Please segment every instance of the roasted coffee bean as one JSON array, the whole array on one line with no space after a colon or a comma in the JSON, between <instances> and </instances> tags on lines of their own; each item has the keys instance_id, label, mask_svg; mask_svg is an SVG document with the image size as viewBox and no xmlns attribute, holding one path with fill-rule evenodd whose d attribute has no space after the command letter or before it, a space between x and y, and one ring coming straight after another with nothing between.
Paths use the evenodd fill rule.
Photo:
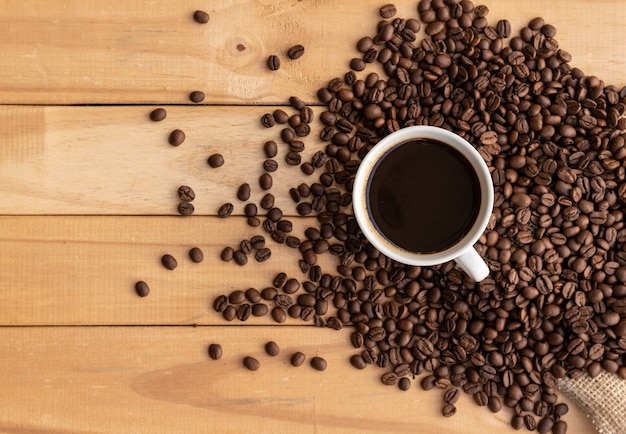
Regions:
<instances>
[{"instance_id":1,"label":"roasted coffee bean","mask_svg":"<svg viewBox=\"0 0 626 434\"><path fill-rule=\"evenodd\" d=\"M288 49L287 54L288 57L293 60L298 59L303 55L305 50L304 46L298 44L293 46Z\"/></svg>"},{"instance_id":2,"label":"roasted coffee bean","mask_svg":"<svg viewBox=\"0 0 626 434\"><path fill-rule=\"evenodd\" d=\"M312 366L315 370L322 371L326 370L327 366L327 362L324 358L317 356L315 356L310 359L311 368Z\"/></svg>"},{"instance_id":3,"label":"roasted coffee bean","mask_svg":"<svg viewBox=\"0 0 626 434\"><path fill-rule=\"evenodd\" d=\"M246 356L243 360L243 364L247 369L251 371L255 371L259 369L260 367L260 362L255 358L250 356Z\"/></svg>"},{"instance_id":4,"label":"roasted coffee bean","mask_svg":"<svg viewBox=\"0 0 626 434\"><path fill-rule=\"evenodd\" d=\"M240 266L246 265L248 261L247 256L243 251L239 250L235 250L233 254L233 258L236 264Z\"/></svg>"},{"instance_id":5,"label":"roasted coffee bean","mask_svg":"<svg viewBox=\"0 0 626 434\"><path fill-rule=\"evenodd\" d=\"M270 128L274 126L276 122L274 117L272 113L267 113L262 116L260 120L262 125L266 128Z\"/></svg>"},{"instance_id":6,"label":"roasted coffee bean","mask_svg":"<svg viewBox=\"0 0 626 434\"><path fill-rule=\"evenodd\" d=\"M201 249L197 247L194 247L189 250L189 257L191 261L195 263L199 263L203 261L204 257L204 255Z\"/></svg>"},{"instance_id":7,"label":"roasted coffee bean","mask_svg":"<svg viewBox=\"0 0 626 434\"><path fill-rule=\"evenodd\" d=\"M164 254L161 258L161 262L164 267L169 270L173 270L178 266L177 261L172 255L168 254Z\"/></svg>"},{"instance_id":8,"label":"roasted coffee bean","mask_svg":"<svg viewBox=\"0 0 626 434\"><path fill-rule=\"evenodd\" d=\"M300 366L305 362L306 358L305 354L301 352L296 352L291 356L290 361L291 365L295 367L299 367Z\"/></svg>"},{"instance_id":9,"label":"roasted coffee bean","mask_svg":"<svg viewBox=\"0 0 626 434\"><path fill-rule=\"evenodd\" d=\"M269 55L267 61L268 70L275 71L279 69L281 64L280 59L277 55Z\"/></svg>"},{"instance_id":10,"label":"roasted coffee bean","mask_svg":"<svg viewBox=\"0 0 626 434\"><path fill-rule=\"evenodd\" d=\"M260 186L262 190L267 190L271 189L273 182L272 176L264 172L259 178L259 186Z\"/></svg>"},{"instance_id":11,"label":"roasted coffee bean","mask_svg":"<svg viewBox=\"0 0 626 434\"><path fill-rule=\"evenodd\" d=\"M285 111L280 109L276 109L272 114L274 119L276 123L283 124L287 123L289 118L289 116Z\"/></svg>"},{"instance_id":12,"label":"roasted coffee bean","mask_svg":"<svg viewBox=\"0 0 626 434\"><path fill-rule=\"evenodd\" d=\"M274 158L277 154L278 149L277 147L277 143L274 141L270 140L265 142L263 147L265 155L268 158Z\"/></svg>"},{"instance_id":13,"label":"roasted coffee bean","mask_svg":"<svg viewBox=\"0 0 626 434\"><path fill-rule=\"evenodd\" d=\"M194 20L198 23L203 24L207 23L210 19L210 17L208 13L204 11L200 10L196 10L193 14L193 16Z\"/></svg>"},{"instance_id":14,"label":"roasted coffee bean","mask_svg":"<svg viewBox=\"0 0 626 434\"><path fill-rule=\"evenodd\" d=\"M232 203L226 203L222 205L221 205L219 209L218 210L218 217L223 218L229 217L232 213L234 209L234 207Z\"/></svg>"},{"instance_id":15,"label":"roasted coffee bean","mask_svg":"<svg viewBox=\"0 0 626 434\"><path fill-rule=\"evenodd\" d=\"M357 369L365 369L367 365L367 363L366 363L361 355L356 354L350 357L350 361L351 365Z\"/></svg>"},{"instance_id":16,"label":"roasted coffee bean","mask_svg":"<svg viewBox=\"0 0 626 434\"><path fill-rule=\"evenodd\" d=\"M195 210L195 209L194 205L188 202L180 202L177 208L178 213L183 216L189 216L193 214Z\"/></svg>"},{"instance_id":17,"label":"roasted coffee bean","mask_svg":"<svg viewBox=\"0 0 626 434\"><path fill-rule=\"evenodd\" d=\"M224 163L224 159L222 155L218 153L216 153L209 156L207 161L209 166L213 168L217 168L222 166Z\"/></svg>"},{"instance_id":18,"label":"roasted coffee bean","mask_svg":"<svg viewBox=\"0 0 626 434\"><path fill-rule=\"evenodd\" d=\"M184 202L190 202L194 200L195 198L195 193L191 187L185 186L184 185L179 187L178 191L178 195L181 201Z\"/></svg>"},{"instance_id":19,"label":"roasted coffee bean","mask_svg":"<svg viewBox=\"0 0 626 434\"><path fill-rule=\"evenodd\" d=\"M446 417L450 417L455 415L457 410L455 406L452 404L447 404L443 407L442 412L443 416Z\"/></svg>"},{"instance_id":20,"label":"roasted coffee bean","mask_svg":"<svg viewBox=\"0 0 626 434\"><path fill-rule=\"evenodd\" d=\"M379 10L379 13L381 17L386 19L391 18L396 15L397 11L396 6L393 4L386 4L382 6L381 6Z\"/></svg>"},{"instance_id":21,"label":"roasted coffee bean","mask_svg":"<svg viewBox=\"0 0 626 434\"><path fill-rule=\"evenodd\" d=\"M223 351L221 345L216 343L215 343L208 345L208 354L210 358L214 360L218 360L221 359Z\"/></svg>"},{"instance_id":22,"label":"roasted coffee bean","mask_svg":"<svg viewBox=\"0 0 626 434\"><path fill-rule=\"evenodd\" d=\"M149 287L147 283L143 281L137 281L135 285L135 290L138 296L142 297L146 297L149 293L150 291Z\"/></svg>"},{"instance_id":23,"label":"roasted coffee bean","mask_svg":"<svg viewBox=\"0 0 626 434\"><path fill-rule=\"evenodd\" d=\"M408 379L410 378L402 377L404 378L400 378L398 382L398 388L403 391L407 391L409 390L411 386L411 381Z\"/></svg>"},{"instance_id":24,"label":"roasted coffee bean","mask_svg":"<svg viewBox=\"0 0 626 434\"><path fill-rule=\"evenodd\" d=\"M163 108L157 108L151 111L149 116L152 121L157 122L164 120L166 118L167 114L166 110Z\"/></svg>"},{"instance_id":25,"label":"roasted coffee bean","mask_svg":"<svg viewBox=\"0 0 626 434\"><path fill-rule=\"evenodd\" d=\"M287 318L287 314L285 310L283 308L276 306L271 311L271 315L274 321L278 323L283 323L285 322Z\"/></svg>"},{"instance_id":26,"label":"roasted coffee bean","mask_svg":"<svg viewBox=\"0 0 626 434\"><path fill-rule=\"evenodd\" d=\"M193 91L189 94L189 98L191 102L195 103L199 103L205 100L205 94L201 91Z\"/></svg>"},{"instance_id":27,"label":"roasted coffee bean","mask_svg":"<svg viewBox=\"0 0 626 434\"><path fill-rule=\"evenodd\" d=\"M268 355L272 356L276 356L279 354L280 350L279 346L276 342L272 341L270 341L265 344L265 350Z\"/></svg>"},{"instance_id":28,"label":"roasted coffee bean","mask_svg":"<svg viewBox=\"0 0 626 434\"><path fill-rule=\"evenodd\" d=\"M248 183L244 183L239 186L239 187L237 191L237 198L242 201L247 201L250 197L251 191L250 186Z\"/></svg>"},{"instance_id":29,"label":"roasted coffee bean","mask_svg":"<svg viewBox=\"0 0 626 434\"><path fill-rule=\"evenodd\" d=\"M173 146L178 146L182 144L184 142L185 138L185 134L182 130L178 129L174 129L170 134L168 140L169 144Z\"/></svg>"},{"instance_id":30,"label":"roasted coffee bean","mask_svg":"<svg viewBox=\"0 0 626 434\"><path fill-rule=\"evenodd\" d=\"M222 251L220 255L221 259L225 262L231 261L234 257L234 250L231 246L226 246Z\"/></svg>"}]
</instances>

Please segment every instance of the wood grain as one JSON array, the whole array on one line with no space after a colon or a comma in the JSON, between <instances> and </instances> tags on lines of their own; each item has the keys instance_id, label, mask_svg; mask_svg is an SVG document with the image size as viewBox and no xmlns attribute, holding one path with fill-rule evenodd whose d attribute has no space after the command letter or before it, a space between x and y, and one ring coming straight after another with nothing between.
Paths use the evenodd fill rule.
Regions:
<instances>
[{"instance_id":1,"label":"wood grain","mask_svg":"<svg viewBox=\"0 0 626 434\"><path fill-rule=\"evenodd\" d=\"M422 391L417 378L407 392L379 383L383 370L373 365L360 372L350 366L348 360L353 351L346 343L347 333L312 327L219 327L74 327L0 328L0 379L4 392L0 396L0 431L10 433L186 433L433 433L444 432L452 434L515 433L509 424L511 412L508 408L494 415L485 408L477 408L469 396L461 396L456 417L441 417L442 390ZM323 372L314 371L307 363L295 369L287 362L294 351L302 351L309 359L316 355L326 358L329 367ZM573 410L567 417L570 434L590 434L593 429L591 422ZM210 343L221 343L224 355L218 362L209 359L205 350ZM250 372L242 367L242 358L248 355L256 357L262 365L258 371ZM272 359L263 352L263 345L269 340L277 341L282 352Z\"/></svg>"},{"instance_id":2,"label":"wood grain","mask_svg":"<svg viewBox=\"0 0 626 434\"><path fill-rule=\"evenodd\" d=\"M119 216L69 217L37 216L33 217L0 217L0 325L101 325L224 324L224 320L212 308L215 297L239 289L254 287L260 290L271 285L274 276L282 270L300 281L307 279L296 264L300 254L293 249L276 243L260 229L249 228L244 218L190 217L123 217ZM226 246L238 247L240 241L256 234L266 235L266 245L272 249L272 258L260 264L251 257L243 268L233 262L225 263L220 259L220 252ZM315 218L294 219L294 234L302 238L305 227L317 226ZM137 280L145 280L152 287L149 297L141 298L133 292ZM324 271L336 273L336 258L326 254L318 260ZM196 245L204 251L205 260L196 265L188 259L188 250ZM165 253L173 254L179 266L171 272L161 265L160 258ZM269 314L266 318L252 319L244 324L270 324ZM304 324L294 320L292 324Z\"/></svg>"},{"instance_id":3,"label":"wood grain","mask_svg":"<svg viewBox=\"0 0 626 434\"><path fill-rule=\"evenodd\" d=\"M286 165L284 158L289 149L280 139L280 125L267 130L260 123L261 116L276 107L252 106L204 106L200 107L172 106L167 108L168 116L162 122L151 122L148 116L154 106L0 106L0 193L4 199L0 204L0 214L11 215L56 214L125 215L177 215L177 188L185 183L196 191L195 215L216 215L222 203L235 201L235 214L242 215L244 204L236 200L235 194L240 183L249 182L252 190L251 200L258 202L265 194L257 184L264 160L263 145L267 140L275 140L280 144L277 158L281 169L273 174L276 187L271 191L277 198L276 205L293 215L295 205L288 195L289 188L308 180L298 167ZM303 139L307 148L302 154L303 161L309 161L313 153L323 147L319 138L320 122L314 122L310 136ZM185 141L177 148L168 144L168 136L173 129L182 129L186 135ZM216 152L223 153L225 165L213 170L207 163L207 157Z\"/></svg>"},{"instance_id":4,"label":"wood grain","mask_svg":"<svg viewBox=\"0 0 626 434\"><path fill-rule=\"evenodd\" d=\"M354 48L359 37L375 33L380 2L373 0L359 2L305 1L223 1L207 3L187 0L175 2L149 2L134 0L112 3L105 0L76 0L57 2L42 0L13 1L3 0L0 4L0 41L3 51L0 73L0 103L17 104L84 104L119 103L144 104L187 103L189 91L200 90L207 92L206 103L281 104L291 95L298 95L313 102L316 89L333 77L347 71L349 60L358 54ZM558 39L560 46L573 54L572 64L613 84L624 86L623 42L626 36L626 11L618 0L604 0L591 4L585 0L551 2L548 8L543 0L488 0L481 2L490 7L489 21L494 24L500 18L510 18L515 32L535 16L542 15L559 30ZM297 61L289 61L284 53L294 43L306 46L306 54ZM398 2L399 17L416 17L415 1ZM269 54L279 54L283 60L281 69L274 73L268 70L265 63ZM196 24L192 18L193 10L203 7L212 16L206 25Z\"/></svg>"}]
</instances>

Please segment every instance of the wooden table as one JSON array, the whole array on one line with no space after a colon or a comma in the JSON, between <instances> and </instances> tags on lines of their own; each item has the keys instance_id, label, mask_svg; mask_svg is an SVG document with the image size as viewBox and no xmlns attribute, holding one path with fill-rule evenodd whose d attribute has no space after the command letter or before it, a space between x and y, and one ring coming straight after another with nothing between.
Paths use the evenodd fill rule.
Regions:
<instances>
[{"instance_id":1,"label":"wooden table","mask_svg":"<svg viewBox=\"0 0 626 434\"><path fill-rule=\"evenodd\" d=\"M0 191L0 350L0 432L57 433L332 432L509 433L511 412L490 413L462 397L456 417L441 417L442 393L422 391L416 383L407 393L380 383L381 370L373 367L360 372L350 366L348 332L317 328L292 320L277 326L269 318L227 323L210 308L215 296L235 289L264 288L281 269L300 279L293 250L273 244L271 261L240 266L219 261L220 250L258 232L247 226L238 201L233 218L216 218L218 206L233 199L237 185L250 181L255 201L263 195L255 183L261 171L262 143L279 133L262 127L258 118L295 95L314 105L316 89L347 70L348 60L356 55L355 41L374 32L381 2L301 1L206 1L4 0L0 2ZM490 23L505 17L511 20L514 32L538 14L557 27L559 44L573 55L572 64L617 86L625 85L626 11L619 0L561 0L548 3L540 0L488 0ZM326 372L289 366L288 357L294 350L325 357L329 363ZM184 183L195 188L195 216L187 218L176 216L176 189ZM568 433L592 433L592 424L572 405ZM297 168L283 167L275 176L275 186L294 185L305 178ZM177 149L166 144L169 132L176 127L185 130L188 139ZM147 115L157 105L167 105L168 117L161 123L149 122ZM307 47L303 58L289 62L283 53L297 42ZM187 250L196 244L205 251L205 261L197 265L186 259ZM206 353L208 343L221 343L225 354L220 361L210 361ZM416 1L398 2L399 17L416 17ZM133 285L139 278L150 283L151 293L146 299L135 296ZM245 355L258 356L262 369L250 373L240 365ZM227 161L220 169L209 169L205 157L220 151ZM263 344L273 338L283 350L275 359L263 354ZM165 270L158 260L166 252L180 260L176 271ZM264 62L271 53L281 54L283 67L271 73ZM211 16L209 23L200 26L190 18L195 9L205 9ZM188 103L191 90L203 90L207 96L203 106ZM285 190L274 188L279 206L294 211ZM298 234L314 220L294 217ZM307 155L320 145L314 133L307 141Z\"/></svg>"}]
</instances>

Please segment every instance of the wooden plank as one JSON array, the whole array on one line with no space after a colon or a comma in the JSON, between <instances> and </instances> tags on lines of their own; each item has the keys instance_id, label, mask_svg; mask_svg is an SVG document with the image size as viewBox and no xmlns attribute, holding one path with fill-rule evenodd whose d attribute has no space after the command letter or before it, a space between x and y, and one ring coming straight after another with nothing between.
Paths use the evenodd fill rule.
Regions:
<instances>
[{"instance_id":1,"label":"wooden plank","mask_svg":"<svg viewBox=\"0 0 626 434\"><path fill-rule=\"evenodd\" d=\"M266 140L277 140L280 144L277 159L281 169L273 174L276 187L272 192L277 198L276 205L293 214L295 205L288 195L288 189L308 179L298 167L288 166L283 159L289 148L280 141L280 128L265 129L260 122L260 117L274 107L204 106L200 107L168 106L168 118L155 124L147 118L154 106L0 106L0 193L4 199L0 205L0 214L63 214L150 215L177 214L177 188L185 183L196 191L196 215L216 215L218 208L225 202L236 202L235 214L243 214L243 203L236 200L235 194L240 183L249 182L252 188L252 200L258 202L265 193L259 188L258 180L265 157L262 147ZM304 161L309 161L312 154L322 146L319 136L320 122L314 122L310 136L303 139L308 149L302 153ZM173 129L182 129L186 134L186 141L176 148L168 144L168 136ZM223 153L225 165L214 170L207 165L207 157L216 152ZM293 109L284 109L294 114Z\"/></svg>"},{"instance_id":2,"label":"wooden plank","mask_svg":"<svg viewBox=\"0 0 626 434\"><path fill-rule=\"evenodd\" d=\"M311 327L106 327L0 328L0 384L4 385L0 399L0 431L5 432L75 433L96 431L100 433L265 433L419 433L481 434L486 432L515 433L509 424L512 413L508 408L494 415L485 408L477 408L469 396L461 396L456 417L441 417L442 390L423 392L415 380L407 393L380 383L380 377L385 371L373 365L360 372L350 366L348 359L352 353L346 333ZM327 360L328 368L323 373L314 370L307 364L295 369L287 362L294 351L303 351L309 358L317 354ZM589 434L594 427L573 404L567 417L569 434ZM250 372L241 367L241 359L248 355L256 356L262 364L258 371ZM224 354L220 361L210 360L206 354L207 345L216 342L223 346ZM263 344L273 339L281 346L281 353L273 359L263 352Z\"/></svg>"},{"instance_id":3,"label":"wooden plank","mask_svg":"<svg viewBox=\"0 0 626 434\"><path fill-rule=\"evenodd\" d=\"M205 324L224 324L224 319L211 308L215 297L239 289L270 287L275 274L283 271L302 282L306 278L297 265L299 253L294 249L276 243L259 228L250 228L243 217L224 219L213 217L70 217L39 216L35 217L0 217L0 325L10 325ZM238 247L240 241L256 234L266 235L266 245L272 249L272 258L260 264L251 257L245 267L221 261L220 253L225 246ZM302 238L306 226L317 226L314 218L294 219L294 234ZM145 280L152 287L149 297L141 298L133 292L137 280ZM203 251L206 259L200 264L191 263L187 250L198 245ZM179 266L171 272L161 265L160 258L165 253L173 254ZM325 255L319 259L325 271L336 272L335 256ZM273 321L268 317L253 318L245 324L269 324ZM304 324L294 319L293 324Z\"/></svg>"},{"instance_id":4,"label":"wooden plank","mask_svg":"<svg viewBox=\"0 0 626 434\"><path fill-rule=\"evenodd\" d=\"M356 4L349 2L294 2L286 0L267 2L221 1L203 5L212 18L205 26L195 23L191 16L202 4L188 0L173 2L151 2L135 0L111 3L105 0L76 0L57 2L42 0L0 1L0 43L3 48L3 61L0 70L0 103L21 104L152 103L187 103L190 90L203 90L209 103L274 104L283 103L289 95L298 95L313 102L316 89L333 77L346 71L350 59L358 54L353 46L360 37L374 34L380 1L368 0ZM573 65L616 85L626 84L623 72L626 61L622 55L626 38L626 12L618 0L595 1L592 8L586 0L555 1L547 5L543 0L487 0L482 2L490 8L489 22L494 23L501 18L510 18L515 32L536 15L542 15L559 30L558 39L561 47L573 54ZM289 61L284 53L293 44L304 44L306 54L297 61ZM416 17L415 1L398 2L399 17ZM274 53L281 55L283 61L280 71L270 72L265 65L267 56Z\"/></svg>"}]
</instances>

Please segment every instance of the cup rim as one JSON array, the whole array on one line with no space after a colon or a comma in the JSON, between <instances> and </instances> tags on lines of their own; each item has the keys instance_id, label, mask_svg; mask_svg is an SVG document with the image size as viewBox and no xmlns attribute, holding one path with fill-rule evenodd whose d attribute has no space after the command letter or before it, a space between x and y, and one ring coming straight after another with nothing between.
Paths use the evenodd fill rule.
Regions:
<instances>
[{"instance_id":1,"label":"cup rim","mask_svg":"<svg viewBox=\"0 0 626 434\"><path fill-rule=\"evenodd\" d=\"M367 154L362 160L355 176L353 187L353 208L355 217L361 230L369 242L387 257L407 265L428 266L445 263L458 257L473 246L483 233L489 222L492 213L494 197L494 191L490 172L480 153L467 141L458 135L448 130L436 126L419 126L405 127L390 134L381 139ZM469 231L458 241L444 250L430 253L418 253L409 251L392 243L380 234L371 220L370 214L366 208L367 203L366 196L367 185L374 166L381 156L394 147L409 140L421 138L432 139L444 142L461 152L467 159L475 170L479 181L481 201L478 214Z\"/></svg>"}]
</instances>

